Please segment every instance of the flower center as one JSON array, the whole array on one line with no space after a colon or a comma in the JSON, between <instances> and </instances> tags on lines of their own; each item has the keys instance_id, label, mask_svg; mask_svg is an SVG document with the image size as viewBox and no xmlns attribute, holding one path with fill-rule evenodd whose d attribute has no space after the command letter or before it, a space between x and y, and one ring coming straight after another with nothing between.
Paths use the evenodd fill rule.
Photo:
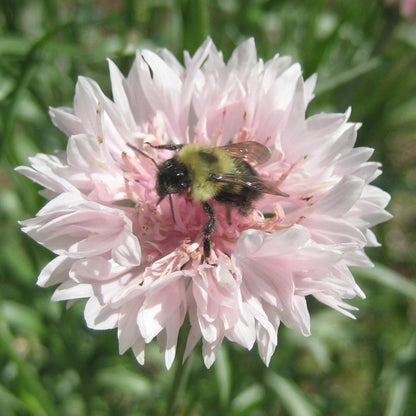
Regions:
<instances>
[{"instance_id":1,"label":"flower center","mask_svg":"<svg viewBox=\"0 0 416 416\"><path fill-rule=\"evenodd\" d=\"M190 257L203 259L203 231L209 219L203 208L201 203L185 197L172 195L173 207L175 214L175 222L173 219L169 202L165 200L159 205L138 204L134 212L135 232L141 242L144 258L150 263L182 247ZM266 233L289 227L291 224L286 223L283 209L278 203L274 203L274 212L263 215L259 210L254 209L246 216L241 215L237 208L228 206L215 201L209 201L214 211L216 225L214 231L210 237L212 254L215 258L225 255L229 257L234 251L239 237L245 229L259 229ZM192 248L192 254L188 253L190 244Z\"/></svg>"}]
</instances>

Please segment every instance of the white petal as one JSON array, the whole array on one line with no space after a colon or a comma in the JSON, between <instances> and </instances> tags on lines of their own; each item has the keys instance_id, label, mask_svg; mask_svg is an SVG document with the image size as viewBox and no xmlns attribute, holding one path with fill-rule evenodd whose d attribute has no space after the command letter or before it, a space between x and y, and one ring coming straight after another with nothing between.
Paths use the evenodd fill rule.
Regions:
<instances>
[{"instance_id":1,"label":"white petal","mask_svg":"<svg viewBox=\"0 0 416 416\"><path fill-rule=\"evenodd\" d=\"M135 60L126 80L126 94L128 98L133 117L134 117L136 124L140 126L148 120L153 111L150 104L145 97L142 85L142 78L148 79L149 68L143 62L140 52L137 52Z\"/></svg>"},{"instance_id":2,"label":"white petal","mask_svg":"<svg viewBox=\"0 0 416 416\"><path fill-rule=\"evenodd\" d=\"M230 70L238 71L239 77L243 80L247 77L248 73L257 65L257 52L254 40L253 38L250 38L240 44L233 52L231 57L227 65Z\"/></svg>"},{"instance_id":3,"label":"white petal","mask_svg":"<svg viewBox=\"0 0 416 416\"><path fill-rule=\"evenodd\" d=\"M69 137L69 136L77 134L85 133L85 128L81 120L74 114L72 109L67 107L60 107L56 108L49 108L49 112L52 122L62 131Z\"/></svg>"},{"instance_id":4,"label":"white petal","mask_svg":"<svg viewBox=\"0 0 416 416\"><path fill-rule=\"evenodd\" d=\"M144 365L145 361L145 343L143 339L140 339L136 341L132 348L132 349L134 353L135 357L139 364Z\"/></svg>"},{"instance_id":5,"label":"white petal","mask_svg":"<svg viewBox=\"0 0 416 416\"><path fill-rule=\"evenodd\" d=\"M118 241L114 242L114 247L112 250L112 256L115 262L123 266L129 267L132 266L140 265L141 261L141 249L139 241L135 235L128 231L124 232L126 233L121 234Z\"/></svg>"},{"instance_id":6,"label":"white petal","mask_svg":"<svg viewBox=\"0 0 416 416\"><path fill-rule=\"evenodd\" d=\"M57 193L69 191L75 192L79 192L76 187L72 184L66 176L70 176L72 172L65 165L65 161L59 157L52 155L37 154L35 157L29 158L32 168L24 166L18 167L14 170L24 175L35 182L39 183L40 185Z\"/></svg>"},{"instance_id":7,"label":"white petal","mask_svg":"<svg viewBox=\"0 0 416 416\"><path fill-rule=\"evenodd\" d=\"M317 79L317 74L313 74L306 80L305 81L304 86L304 90L305 102L307 106L314 97L313 91L314 91L316 85Z\"/></svg>"},{"instance_id":8,"label":"white petal","mask_svg":"<svg viewBox=\"0 0 416 416\"><path fill-rule=\"evenodd\" d=\"M99 108L100 101L97 95L97 91L102 92L96 82L85 77L79 77L76 86L76 90L74 100L74 114L81 120L86 133L93 135L97 135L97 111ZM102 96L104 95L99 93L98 95Z\"/></svg>"},{"instance_id":9,"label":"white petal","mask_svg":"<svg viewBox=\"0 0 416 416\"><path fill-rule=\"evenodd\" d=\"M91 282L91 280L103 281L112 277L110 276L111 268L111 263L107 260L102 257L97 256L95 257L90 257L81 259L76 261L72 266L69 274L72 279L81 283L84 282Z\"/></svg>"},{"instance_id":10,"label":"white petal","mask_svg":"<svg viewBox=\"0 0 416 416\"><path fill-rule=\"evenodd\" d=\"M352 176L346 176L336 185L322 198L314 204L314 210L326 215L339 216L344 215L354 204L360 197L365 184L362 179Z\"/></svg>"},{"instance_id":11,"label":"white petal","mask_svg":"<svg viewBox=\"0 0 416 416\"><path fill-rule=\"evenodd\" d=\"M37 280L37 285L43 287L47 287L61 283L68 279L71 267L75 260L64 256L58 256L50 262L42 269Z\"/></svg>"},{"instance_id":12,"label":"white petal","mask_svg":"<svg viewBox=\"0 0 416 416\"><path fill-rule=\"evenodd\" d=\"M338 244L350 242L355 242L360 246L365 246L366 242L366 238L360 230L350 222L342 218L325 215L311 215L303 220L302 223L311 233L315 241L321 244Z\"/></svg>"},{"instance_id":13,"label":"white petal","mask_svg":"<svg viewBox=\"0 0 416 416\"><path fill-rule=\"evenodd\" d=\"M134 313L134 309L133 305L127 304L120 312L119 316L118 329L119 349L119 353L122 354L134 345L138 341L140 333L136 321L138 315Z\"/></svg>"},{"instance_id":14,"label":"white petal","mask_svg":"<svg viewBox=\"0 0 416 416\"><path fill-rule=\"evenodd\" d=\"M158 290L152 292L148 292L145 300L138 314L137 321L141 333L146 342L149 342L163 330L166 324L174 313L181 309L186 301L183 283L184 282L174 279L171 284Z\"/></svg>"},{"instance_id":15,"label":"white petal","mask_svg":"<svg viewBox=\"0 0 416 416\"><path fill-rule=\"evenodd\" d=\"M177 344L179 331L183 323L185 315L185 310L178 309L172 316L168 322L167 321L166 330L165 357L165 364L167 369L170 369L174 361L176 353L176 346Z\"/></svg>"},{"instance_id":16,"label":"white petal","mask_svg":"<svg viewBox=\"0 0 416 416\"><path fill-rule=\"evenodd\" d=\"M104 305L100 304L97 298L91 297L88 301L85 307L84 312L84 317L89 328L100 330L111 329L116 328L118 321L119 316L119 312L113 309L108 305Z\"/></svg>"},{"instance_id":17,"label":"white petal","mask_svg":"<svg viewBox=\"0 0 416 416\"><path fill-rule=\"evenodd\" d=\"M201 338L201 333L198 325L192 325L188 334L186 346L184 354L184 360L188 357L195 347ZM189 313L189 317L193 316L195 315L190 312Z\"/></svg>"},{"instance_id":18,"label":"white petal","mask_svg":"<svg viewBox=\"0 0 416 416\"><path fill-rule=\"evenodd\" d=\"M310 316L308 311L307 306L306 300L304 296L299 296L295 295L292 302L293 309L284 308L281 314L281 319L284 324L288 327L292 328L300 332L304 336L308 336L311 334L310 329Z\"/></svg>"},{"instance_id":19,"label":"white petal","mask_svg":"<svg viewBox=\"0 0 416 416\"><path fill-rule=\"evenodd\" d=\"M94 168L101 153L102 143L100 143L95 136L84 134L76 135L69 138L67 150L67 158L68 164L72 166L77 168L86 170Z\"/></svg>"},{"instance_id":20,"label":"white petal","mask_svg":"<svg viewBox=\"0 0 416 416\"><path fill-rule=\"evenodd\" d=\"M58 301L74 299L86 298L92 296L93 292L92 288L90 284L80 284L77 282L70 280L66 280L56 289L51 298L52 301Z\"/></svg>"},{"instance_id":21,"label":"white petal","mask_svg":"<svg viewBox=\"0 0 416 416\"><path fill-rule=\"evenodd\" d=\"M109 67L111 83L112 92L115 103L123 117L125 123L131 130L135 130L136 124L133 115L131 111L130 103L128 97L125 87L126 83L125 79L116 65L109 59L107 59Z\"/></svg>"}]
</instances>

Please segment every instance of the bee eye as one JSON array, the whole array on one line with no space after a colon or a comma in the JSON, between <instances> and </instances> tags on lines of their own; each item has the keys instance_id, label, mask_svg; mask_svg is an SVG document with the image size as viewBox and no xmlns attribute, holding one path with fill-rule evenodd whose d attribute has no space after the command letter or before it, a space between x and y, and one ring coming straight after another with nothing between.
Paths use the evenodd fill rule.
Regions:
<instances>
[{"instance_id":1,"label":"bee eye","mask_svg":"<svg viewBox=\"0 0 416 416\"><path fill-rule=\"evenodd\" d=\"M176 189L175 190L175 193L183 193L188 187L187 175L183 172L177 172L172 178L172 184L171 182L172 188Z\"/></svg>"}]
</instances>

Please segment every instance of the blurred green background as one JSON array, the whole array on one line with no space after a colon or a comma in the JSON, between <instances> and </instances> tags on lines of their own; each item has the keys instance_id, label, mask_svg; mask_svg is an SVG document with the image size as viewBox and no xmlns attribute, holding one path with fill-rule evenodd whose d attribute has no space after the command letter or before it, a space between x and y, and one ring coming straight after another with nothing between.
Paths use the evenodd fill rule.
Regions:
<instances>
[{"instance_id":1,"label":"blurred green background","mask_svg":"<svg viewBox=\"0 0 416 416\"><path fill-rule=\"evenodd\" d=\"M312 1L230 0L105 0L97 1L75 0L2 0L0 18L0 183L0 416L25 415L47 416L165 415L176 370L166 371L156 345L148 346L146 366L140 367L130 352L119 357L115 331L97 332L86 329L82 314L83 301L67 311L64 304L49 302L53 289L39 289L34 283L39 272L52 256L20 232L16 221L32 217L45 202L38 194L39 187L13 171L14 167L27 163L27 156L66 148L66 137L53 126L48 117L48 106L72 105L75 81L80 74L97 80L108 95L110 88L106 57L112 58L126 75L137 48L167 47L181 60L184 48L192 53L208 34L228 59L233 48L247 37L255 36L260 58L268 59L277 53L290 55L302 65L305 77L318 72L317 93L307 112L343 112L352 105L352 121L363 122L356 145L376 148L373 160L382 161L384 173L375 183L393 195L389 210L395 218L375 229L383 248L367 250L377 265L372 269L355 271L358 282L367 294L367 300L356 300L352 303L360 308L356 322L311 301L312 337L306 338L281 327L279 345L268 369L264 366L255 350L248 352L233 344L225 342L212 369L205 370L198 349L186 367L181 391L173 415L279 415L310 416L413 415L416 407L416 283L416 22L402 18L397 8L375 0L316 0Z\"/></svg>"}]
</instances>

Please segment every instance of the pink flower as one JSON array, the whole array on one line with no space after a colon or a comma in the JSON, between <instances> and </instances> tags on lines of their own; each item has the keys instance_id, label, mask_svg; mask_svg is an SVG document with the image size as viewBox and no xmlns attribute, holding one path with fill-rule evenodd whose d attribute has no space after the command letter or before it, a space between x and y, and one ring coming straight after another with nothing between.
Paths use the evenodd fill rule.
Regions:
<instances>
[{"instance_id":1,"label":"pink flower","mask_svg":"<svg viewBox=\"0 0 416 416\"><path fill-rule=\"evenodd\" d=\"M71 301L86 297L85 318L88 326L95 329L117 328L120 354L131 348L140 364L145 362L145 345L155 338L164 352L167 368L171 366L175 356L178 334L186 318L191 324L185 356L201 339L205 366L210 367L225 337L250 350L256 342L261 358L268 365L277 344L280 322L304 335L310 335L310 319L305 298L309 295L349 316L352 307L343 300L363 295L349 270L349 266L372 266L363 248L379 245L370 227L391 217L384 209L390 196L370 183L380 174L378 162L368 162L373 149L354 147L359 125L348 121L349 114L319 114L305 119L305 110L313 95L316 77L303 80L300 66L279 55L266 62L258 59L253 39L237 47L227 64L209 38L191 58L186 52L184 67L165 49L159 55L147 50L139 51L127 79L109 60L113 100L108 99L93 80L80 78L77 84L73 108L50 109L53 122L69 136L67 150L53 155L39 154L30 159L31 167L19 167L18 171L42 185L49 201L36 217L22 222L23 230L58 256L41 271L38 282L42 286L58 285L52 299ZM196 143L218 146L249 140L259 142L270 149L271 159L255 168L261 178L275 183L287 196L265 194L254 203L254 210L245 217L233 209L230 223L225 205L211 200L217 225L211 237L212 247L209 258L203 256L202 232L208 219L202 204L185 196L173 194L174 222L168 197L158 204L159 196L155 189L158 170L151 160L129 146L141 149L159 164L175 155L174 151L157 149L145 144Z\"/></svg>"}]
</instances>

